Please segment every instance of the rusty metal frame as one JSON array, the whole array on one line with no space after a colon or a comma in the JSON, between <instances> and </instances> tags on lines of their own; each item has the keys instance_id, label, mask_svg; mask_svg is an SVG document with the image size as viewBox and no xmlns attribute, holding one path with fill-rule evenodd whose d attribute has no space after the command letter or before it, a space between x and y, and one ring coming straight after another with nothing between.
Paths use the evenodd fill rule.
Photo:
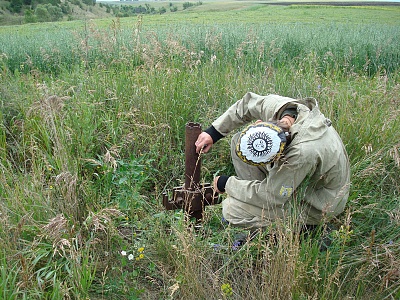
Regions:
<instances>
[{"instance_id":1,"label":"rusty metal frame","mask_svg":"<svg viewBox=\"0 0 400 300\"><path fill-rule=\"evenodd\" d=\"M219 203L219 198L218 194L209 183L201 183L201 156L196 151L195 143L201 131L201 125L198 123L188 122L185 127L185 182L183 187L175 187L172 191L172 200L169 200L168 192L163 192L163 204L166 210L171 210L183 208L189 217L194 217L198 220L203 219L204 210L205 206Z\"/></svg>"}]
</instances>

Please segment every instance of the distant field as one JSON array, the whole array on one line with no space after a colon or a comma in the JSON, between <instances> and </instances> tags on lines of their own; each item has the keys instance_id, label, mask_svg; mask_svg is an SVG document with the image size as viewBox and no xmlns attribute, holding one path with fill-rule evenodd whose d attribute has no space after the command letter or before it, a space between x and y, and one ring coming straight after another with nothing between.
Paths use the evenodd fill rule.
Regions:
<instances>
[{"instance_id":1,"label":"distant field","mask_svg":"<svg viewBox=\"0 0 400 300\"><path fill-rule=\"evenodd\" d=\"M283 24L299 22L304 23L324 23L335 22L355 24L363 24L371 22L378 24L400 25L400 6L369 6L361 7L325 5L307 5L300 2L293 4L282 2L272 2L271 4L281 3L285 5L271 5L267 2L260 2L222 1L210 2L206 1L201 5L182 11L160 15L145 15L144 20L149 24L156 21L158 25L167 25L184 22L191 23L217 24L230 23L239 23L243 24L256 23L278 23ZM353 17L357 14L357 18ZM122 22L126 21L121 19Z\"/></svg>"},{"instance_id":2,"label":"distant field","mask_svg":"<svg viewBox=\"0 0 400 300\"><path fill-rule=\"evenodd\" d=\"M345 6L398 6L400 5L400 1L365 1L361 0L357 1L341 1L329 0L325 1L315 0L307 1L309 0L299 1L294 1L286 0L288 1L282 0L284 1L270 1L264 2L264 4L275 5L292 5L296 4L303 5L322 5Z\"/></svg>"},{"instance_id":3,"label":"distant field","mask_svg":"<svg viewBox=\"0 0 400 300\"><path fill-rule=\"evenodd\" d=\"M307 5L300 2L289 5L290 3L283 5L270 5L268 3L238 6L237 2L233 4L223 2L216 4L208 2L189 11L189 16L196 13L200 14L203 12L221 10L224 17L216 18L214 14L212 22L219 23L226 21L250 23L266 23L275 22L284 23L299 22L314 23L319 21L324 22L368 23L369 22L391 24L400 24L400 6L389 7L385 6L371 6L359 7L327 5ZM198 15L197 18L207 18L207 16ZM181 15L186 15L186 12L180 12ZM275 4L279 2L274 2L270 4ZM357 18L353 17L357 14Z\"/></svg>"},{"instance_id":4,"label":"distant field","mask_svg":"<svg viewBox=\"0 0 400 300\"><path fill-rule=\"evenodd\" d=\"M289 52L291 57L302 52L314 51L323 57L328 50L340 56L350 49L362 56L356 59L364 59L365 56L377 58L375 69L384 61L396 67L397 61L390 58L398 52L397 47L399 39L400 6L382 7L354 7L307 5L293 5L287 6L258 4L260 3L222 1L218 2L207 2L183 11L172 13L140 16L140 25L142 32L142 40L147 38L154 29L163 41L173 35L180 36L183 40L190 36L194 36L190 40L201 50L209 31L217 35L219 31L229 48L241 40L246 40L251 35L259 36L263 41L272 41ZM128 49L132 48L132 28L138 27L139 17L127 17L116 20L111 18L51 23L40 23L17 26L0 26L0 53L6 53L11 70L26 62L26 56L38 58L32 62L42 61L44 52L52 52L57 48L57 59L68 68L80 60L76 50L80 48L78 36L87 34L90 30L120 30L119 43ZM101 54L101 49L96 49L91 44L90 52L95 57ZM384 46L378 53L372 48ZM43 60L42 67L46 68L50 65ZM57 67L62 69L63 65Z\"/></svg>"},{"instance_id":5,"label":"distant field","mask_svg":"<svg viewBox=\"0 0 400 300\"><path fill-rule=\"evenodd\" d=\"M274 23L283 24L297 23L310 24L316 24L320 23L325 25L332 22L336 23L355 24L368 24L368 23L400 26L400 6L367 6L363 7L357 6L311 5L299 4L299 3L287 5L293 2L271 2L272 6L266 2L212 1L204 1L202 5L197 6L184 10L179 10L173 13L170 12L162 15L143 15L143 25L169 26L182 23L193 24L224 24L228 23L253 24L251 23L264 24ZM85 21L80 20L76 21L60 22L53 24L48 29L46 24L36 24L22 25L17 27L13 26L4 26L0 27L0 34L3 32L20 32L23 34L40 30L40 28L46 28L46 30L55 31L61 27L65 29L71 28L72 29L81 27ZM133 1L130 5L140 6L148 3L153 6L167 6L167 3L161 2L153 2L141 1L138 3ZM136 23L136 17L120 18L120 22L123 26ZM104 25L108 26L110 22L108 17L107 19L101 19L91 20L100 26ZM346 3L367 3L361 1L343 2ZM112 3L120 4L119 2L113 1Z\"/></svg>"}]
</instances>

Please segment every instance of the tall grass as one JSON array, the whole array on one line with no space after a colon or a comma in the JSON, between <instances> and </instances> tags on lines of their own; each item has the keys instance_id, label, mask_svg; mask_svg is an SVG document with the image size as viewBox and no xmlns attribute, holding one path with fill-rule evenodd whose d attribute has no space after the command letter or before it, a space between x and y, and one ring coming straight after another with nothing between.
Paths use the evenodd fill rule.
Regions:
<instances>
[{"instance_id":1,"label":"tall grass","mask_svg":"<svg viewBox=\"0 0 400 300\"><path fill-rule=\"evenodd\" d=\"M94 22L86 22L82 31L70 25L55 31L40 31L34 33L28 29L2 34L1 63L10 70L25 73L36 70L57 74L64 70L71 70L80 63L88 67L121 64L131 67L151 63L157 64L157 58L151 55L159 55L158 59L168 59L175 65L204 63L216 54L227 64L243 68L251 68L251 72L260 71L269 66L276 68L287 66L307 58L311 54L316 54L315 67L323 74L340 71L345 73L356 72L365 72L369 75L378 74L382 69L390 74L399 68L399 25L375 24L330 23L322 27L320 23L299 23L289 24L269 23L253 24L245 23L241 24L193 25L186 23L172 24L166 28L142 27L143 21L140 17L135 31L129 27L123 28L118 20L113 22L108 28L97 28ZM154 47L161 47L170 51L167 53L158 53ZM153 47L149 49L138 47L140 43Z\"/></svg>"},{"instance_id":2,"label":"tall grass","mask_svg":"<svg viewBox=\"0 0 400 300\"><path fill-rule=\"evenodd\" d=\"M0 239L2 244L0 278L0 291L5 299L244 299L391 299L400 297L399 225L400 219L399 93L399 57L398 32L395 27L351 24L327 24L321 31L311 24L267 25L232 24L172 26L168 28L147 27L140 18L133 27L124 26L117 20L110 20L109 29L89 23L82 30L69 31L62 27L45 36L42 31L30 36L2 34L1 76L0 189ZM293 97L314 96L343 139L351 159L352 173L351 196L345 213L336 220L339 229L332 233L333 245L326 251L319 251L318 241L324 229L315 238L299 236L291 219L275 223L241 248L235 247L234 236L239 230L223 223L219 205L207 208L202 226L188 222L180 211L165 212L160 203L163 192L182 183L184 172L184 126L189 120L207 125L248 90L262 94L275 93ZM214 174L233 174L229 153L229 138L220 141L203 159L202 178L211 181Z\"/></svg>"}]
</instances>

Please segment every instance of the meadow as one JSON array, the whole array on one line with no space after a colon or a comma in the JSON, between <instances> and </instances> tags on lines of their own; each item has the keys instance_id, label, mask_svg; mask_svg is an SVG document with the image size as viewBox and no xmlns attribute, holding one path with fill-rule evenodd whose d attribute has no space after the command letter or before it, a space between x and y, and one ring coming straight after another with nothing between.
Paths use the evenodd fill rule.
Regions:
<instances>
[{"instance_id":1,"label":"meadow","mask_svg":"<svg viewBox=\"0 0 400 300\"><path fill-rule=\"evenodd\" d=\"M206 2L187 11L130 18L91 20L0 27L0 244L0 299L400 299L400 98L400 7L273 6L243 2ZM295 229L295 218L275 222L242 247L234 246L234 235L243 230L223 223L220 205L207 206L202 224L187 219L181 210L165 211L161 203L163 193L184 182L184 131L186 122L200 122L204 129L247 91L265 94L273 93L298 98L310 96L317 99L322 112L331 120L345 143L351 162L351 193L345 212L334 221L338 228L331 233L332 245L325 251L319 250L319 240L324 230L323 224L315 237L302 238ZM233 175L228 137L216 143L210 153L202 155L202 180L210 183L216 174Z\"/></svg>"}]
</instances>

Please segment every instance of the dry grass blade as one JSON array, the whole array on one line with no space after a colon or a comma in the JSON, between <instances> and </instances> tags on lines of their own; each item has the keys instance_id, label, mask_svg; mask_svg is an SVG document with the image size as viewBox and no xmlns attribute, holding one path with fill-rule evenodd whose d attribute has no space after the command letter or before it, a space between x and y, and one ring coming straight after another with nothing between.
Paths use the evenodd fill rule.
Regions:
<instances>
[{"instance_id":1,"label":"dry grass blade","mask_svg":"<svg viewBox=\"0 0 400 300\"><path fill-rule=\"evenodd\" d=\"M43 98L38 101L33 103L29 111L28 110L28 115L32 114L33 113L38 113L42 116L45 121L49 121L55 115L60 115L64 107L65 101L71 98L68 96L60 97L56 95L52 95L47 97Z\"/></svg>"},{"instance_id":2,"label":"dry grass blade","mask_svg":"<svg viewBox=\"0 0 400 300\"><path fill-rule=\"evenodd\" d=\"M53 218L49 220L48 224L44 225L42 228L43 231L45 236L50 238L52 240L60 240L62 236L69 232L68 225L68 221L62 214L58 214Z\"/></svg>"},{"instance_id":3,"label":"dry grass blade","mask_svg":"<svg viewBox=\"0 0 400 300\"><path fill-rule=\"evenodd\" d=\"M96 232L100 231L107 232L107 228L108 230L112 224L113 218L123 217L124 215L120 210L112 208L105 208L96 213L92 212L91 211L85 221L86 226L92 230L90 231Z\"/></svg>"},{"instance_id":4,"label":"dry grass blade","mask_svg":"<svg viewBox=\"0 0 400 300\"><path fill-rule=\"evenodd\" d=\"M396 166L400 168L400 156L399 151L400 147L400 143L392 147L392 149L390 149L389 154L393 159L395 163Z\"/></svg>"}]
</instances>

